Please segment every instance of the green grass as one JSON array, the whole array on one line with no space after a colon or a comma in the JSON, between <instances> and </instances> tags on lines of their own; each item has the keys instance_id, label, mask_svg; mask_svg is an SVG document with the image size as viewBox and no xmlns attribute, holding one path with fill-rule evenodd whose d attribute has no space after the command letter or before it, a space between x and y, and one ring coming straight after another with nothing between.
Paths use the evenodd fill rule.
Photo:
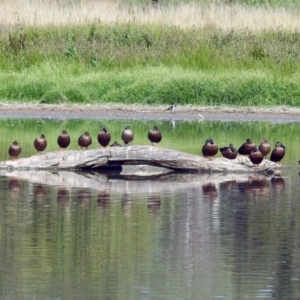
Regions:
<instances>
[{"instance_id":1,"label":"green grass","mask_svg":"<svg viewBox=\"0 0 300 300\"><path fill-rule=\"evenodd\" d=\"M168 104L174 101L180 104L217 105L283 105L298 106L300 102L299 74L300 66L300 33L283 31L254 33L246 30L226 32L212 28L202 29L185 29L156 25L147 25L122 24L111 26L105 26L98 23L72 26L24 27L18 26L8 31L0 31L0 82L0 99L10 101L36 101L42 103L101 103L105 102L151 104Z\"/></svg>"}]
</instances>

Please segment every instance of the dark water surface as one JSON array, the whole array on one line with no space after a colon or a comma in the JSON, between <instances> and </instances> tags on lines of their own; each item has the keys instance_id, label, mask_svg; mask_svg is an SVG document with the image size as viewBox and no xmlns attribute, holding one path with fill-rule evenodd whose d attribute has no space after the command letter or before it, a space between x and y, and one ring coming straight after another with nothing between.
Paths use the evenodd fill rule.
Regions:
<instances>
[{"instance_id":1,"label":"dark water surface","mask_svg":"<svg viewBox=\"0 0 300 300\"><path fill-rule=\"evenodd\" d=\"M290 166L279 178L267 178L263 176L235 175L217 175L176 174L145 180L118 178L96 173L51 172L2 172L0 178L0 299L258 299L300 299L300 196L298 163L300 123L234 122L207 121L201 122L179 122L159 121L158 125L164 134L161 146L198 154L206 138L212 136L221 147L233 142L237 147L248 137L258 143L262 137L266 137L274 144L280 139L287 147L287 154L282 163ZM96 135L103 122L92 120L62 120L2 119L0 125L2 161L8 158L7 150L12 141L18 140L23 147L22 158L35 153L32 144L35 137L44 132L48 140L48 151L57 150L56 139L61 129L67 129L73 138L71 149L78 149L76 138L85 131L90 131L94 139L93 148L98 148ZM131 125L135 132L135 144L147 144L147 132L154 124L150 121L104 121L113 136L113 141L118 139L124 126Z\"/></svg>"}]
</instances>

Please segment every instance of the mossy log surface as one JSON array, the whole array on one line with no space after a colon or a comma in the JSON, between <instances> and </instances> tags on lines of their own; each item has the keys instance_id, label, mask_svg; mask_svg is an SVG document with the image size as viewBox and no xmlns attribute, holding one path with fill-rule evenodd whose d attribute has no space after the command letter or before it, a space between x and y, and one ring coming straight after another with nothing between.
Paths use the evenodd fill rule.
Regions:
<instances>
[{"instance_id":1,"label":"mossy log surface","mask_svg":"<svg viewBox=\"0 0 300 300\"><path fill-rule=\"evenodd\" d=\"M273 175L278 175L283 166L272 162L268 160L264 160L259 166L254 166L248 158L243 156L239 156L234 160L230 160L223 158L218 158L210 159L199 156L165 148L148 146L128 146L124 147L114 147L103 149L81 150L67 150L51 152L34 155L30 157L0 162L0 170L85 170L89 169L94 170L107 170L107 166L111 170L115 168L119 170L120 175L134 175L147 176L163 174L178 171L210 172L239 173L259 173Z\"/></svg>"}]
</instances>

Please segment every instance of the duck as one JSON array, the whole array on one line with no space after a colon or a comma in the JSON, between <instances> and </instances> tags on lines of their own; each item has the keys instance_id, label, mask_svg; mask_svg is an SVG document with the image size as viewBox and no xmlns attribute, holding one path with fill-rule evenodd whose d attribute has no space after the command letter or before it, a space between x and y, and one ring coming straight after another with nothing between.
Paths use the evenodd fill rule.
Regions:
<instances>
[{"instance_id":1,"label":"duck","mask_svg":"<svg viewBox=\"0 0 300 300\"><path fill-rule=\"evenodd\" d=\"M108 146L111 139L111 135L103 125L100 129L100 130L97 137L98 141L98 143L99 143L101 147L99 148L103 147L104 147L104 148Z\"/></svg>"},{"instance_id":2,"label":"duck","mask_svg":"<svg viewBox=\"0 0 300 300\"><path fill-rule=\"evenodd\" d=\"M280 162L283 158L285 155L285 150L286 148L281 142L277 142L274 149L273 150L270 157L270 161L277 162L281 163Z\"/></svg>"},{"instance_id":3,"label":"duck","mask_svg":"<svg viewBox=\"0 0 300 300\"><path fill-rule=\"evenodd\" d=\"M126 127L122 133L121 135L121 139L123 140L125 144L127 144L133 141L134 137L133 131L129 128L131 127Z\"/></svg>"},{"instance_id":4,"label":"duck","mask_svg":"<svg viewBox=\"0 0 300 300\"><path fill-rule=\"evenodd\" d=\"M111 147L121 147L123 146L116 141L109 146Z\"/></svg>"},{"instance_id":5,"label":"duck","mask_svg":"<svg viewBox=\"0 0 300 300\"><path fill-rule=\"evenodd\" d=\"M148 132L148 139L150 140L152 147L154 142L155 143L157 144L161 141L162 137L161 133L158 128L159 127L155 126Z\"/></svg>"},{"instance_id":6,"label":"duck","mask_svg":"<svg viewBox=\"0 0 300 300\"><path fill-rule=\"evenodd\" d=\"M264 157L263 153L259 150L259 148L255 146L251 153L249 154L249 158L251 162L255 165L257 165L261 163L263 161Z\"/></svg>"},{"instance_id":7,"label":"duck","mask_svg":"<svg viewBox=\"0 0 300 300\"><path fill-rule=\"evenodd\" d=\"M58 137L57 142L60 148L60 150L63 148L67 148L69 146L70 142L71 142L70 137L66 130L63 130L61 134Z\"/></svg>"},{"instance_id":8,"label":"duck","mask_svg":"<svg viewBox=\"0 0 300 300\"><path fill-rule=\"evenodd\" d=\"M40 151L44 151L46 149L47 145L47 141L44 134L41 134L39 138L38 136L34 141L34 145L35 149L39 152Z\"/></svg>"},{"instance_id":9,"label":"duck","mask_svg":"<svg viewBox=\"0 0 300 300\"><path fill-rule=\"evenodd\" d=\"M89 133L90 132L84 132L78 139L78 145L82 148L80 149L85 148L86 148L87 151L88 147L92 144L92 139Z\"/></svg>"},{"instance_id":10,"label":"duck","mask_svg":"<svg viewBox=\"0 0 300 300\"><path fill-rule=\"evenodd\" d=\"M15 159L18 159L18 157L20 154L22 150L18 142L16 141L14 141L12 145L9 148L8 152L11 158L12 161L13 157L15 157Z\"/></svg>"},{"instance_id":11,"label":"duck","mask_svg":"<svg viewBox=\"0 0 300 300\"><path fill-rule=\"evenodd\" d=\"M262 153L265 158L266 158L266 157L269 153L271 150L271 144L266 140L268 139L263 138L260 142L260 144L258 148L261 153Z\"/></svg>"},{"instance_id":12,"label":"duck","mask_svg":"<svg viewBox=\"0 0 300 300\"><path fill-rule=\"evenodd\" d=\"M242 144L238 150L238 153L242 155L249 155L253 150L256 145L248 138L245 142L245 143Z\"/></svg>"},{"instance_id":13,"label":"duck","mask_svg":"<svg viewBox=\"0 0 300 300\"><path fill-rule=\"evenodd\" d=\"M215 144L212 138L208 138L202 148L202 153L204 157L210 156L212 157L217 154L218 150L218 148L217 144Z\"/></svg>"},{"instance_id":14,"label":"duck","mask_svg":"<svg viewBox=\"0 0 300 300\"><path fill-rule=\"evenodd\" d=\"M171 111L172 114L174 110L175 112L176 107L176 105L174 102L171 106L164 110L165 111Z\"/></svg>"},{"instance_id":15,"label":"duck","mask_svg":"<svg viewBox=\"0 0 300 300\"><path fill-rule=\"evenodd\" d=\"M227 147L220 148L220 153L221 151L222 156L228 159L235 159L237 156L237 151L233 146L232 144L228 144L230 145Z\"/></svg>"}]
</instances>

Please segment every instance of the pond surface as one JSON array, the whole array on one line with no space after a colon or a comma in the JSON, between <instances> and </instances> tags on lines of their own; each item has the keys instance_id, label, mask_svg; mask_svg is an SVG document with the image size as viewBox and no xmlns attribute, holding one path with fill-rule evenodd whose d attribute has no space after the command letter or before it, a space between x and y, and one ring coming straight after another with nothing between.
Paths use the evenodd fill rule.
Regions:
<instances>
[{"instance_id":1,"label":"pond surface","mask_svg":"<svg viewBox=\"0 0 300 300\"><path fill-rule=\"evenodd\" d=\"M0 177L0 299L257 299L300 299L300 217L298 156L300 123L238 122L205 121L199 122L176 121L176 125L168 121L146 121L0 119L1 149L1 160L8 159L7 148L16 139L23 148L21 158L35 154L32 141L43 132L49 141L47 151L57 150L56 138L64 128L70 133L72 141L71 149L78 149L76 138L85 131L89 131L94 140L91 148L98 148L96 136L100 127L103 123L113 136L112 140L120 141L120 135L125 126L130 125L135 133L134 144L148 144L147 131L157 124L164 135L161 146L198 154L205 140L212 136L220 147L232 143L237 147L249 137L257 143L265 136L273 145L280 140L287 148L287 154L282 163L289 166L281 178L266 178L262 176L177 174L145 180L116 178L98 173L46 172L19 172L3 173Z\"/></svg>"}]
</instances>

